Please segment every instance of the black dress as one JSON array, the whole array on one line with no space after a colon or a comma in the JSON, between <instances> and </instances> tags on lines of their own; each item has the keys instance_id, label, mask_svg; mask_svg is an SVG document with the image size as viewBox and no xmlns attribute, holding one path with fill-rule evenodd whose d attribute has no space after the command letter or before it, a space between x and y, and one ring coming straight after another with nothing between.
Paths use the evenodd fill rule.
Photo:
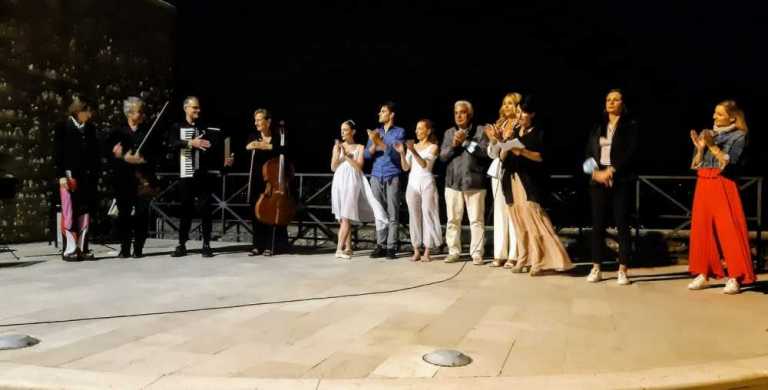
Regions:
<instances>
[{"instance_id":1,"label":"black dress","mask_svg":"<svg viewBox=\"0 0 768 390\"><path fill-rule=\"evenodd\" d=\"M266 183L262 174L262 168L266 162L273 158L277 157L282 153L287 155L287 149L285 145L281 145L279 134L273 134L270 140L272 146L272 150L258 150L250 151L253 155L253 164L250 170L252 172L251 183L251 196L250 200L253 232L252 238L253 248L261 252L268 250L274 253L286 252L290 250L290 246L288 238L287 227L283 226L275 226L264 224L256 218L255 211L255 206L260 196L264 191L266 187ZM261 133L257 131L249 134L247 143L254 141L261 141L262 137ZM249 153L248 158L249 164L251 155ZM274 234L274 249L272 244Z\"/></svg>"}]
</instances>

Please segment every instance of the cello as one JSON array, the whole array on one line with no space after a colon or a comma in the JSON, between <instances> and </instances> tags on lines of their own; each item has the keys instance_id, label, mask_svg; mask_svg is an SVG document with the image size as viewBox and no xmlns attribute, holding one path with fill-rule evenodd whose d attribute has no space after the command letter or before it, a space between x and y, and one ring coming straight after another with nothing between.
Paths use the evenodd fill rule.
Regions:
<instances>
[{"instance_id":1,"label":"cello","mask_svg":"<svg viewBox=\"0 0 768 390\"><path fill-rule=\"evenodd\" d=\"M254 210L256 218L261 222L268 225L277 226L287 226L295 216L297 203L293 198L290 191L290 183L293 179L294 175L294 169L292 164L285 161L285 157L283 153L283 148L285 145L285 133L284 122L281 120L278 130L280 141L280 152L278 156L271 159L264 163L262 167L262 175L265 182L265 189L256 203ZM273 231L273 247L274 245L274 229Z\"/></svg>"}]
</instances>

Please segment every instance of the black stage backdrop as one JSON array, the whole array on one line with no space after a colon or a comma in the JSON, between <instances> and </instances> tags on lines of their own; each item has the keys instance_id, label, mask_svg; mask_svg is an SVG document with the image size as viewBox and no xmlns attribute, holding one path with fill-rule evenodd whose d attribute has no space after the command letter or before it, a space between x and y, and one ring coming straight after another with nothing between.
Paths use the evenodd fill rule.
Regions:
<instances>
[{"instance_id":1,"label":"black stage backdrop","mask_svg":"<svg viewBox=\"0 0 768 390\"><path fill-rule=\"evenodd\" d=\"M439 135L452 124L453 101L466 98L474 104L478 123L495 120L503 94L513 91L536 95L540 108L541 125L546 127L553 151L548 161L554 173L572 173L580 170L586 132L602 112L605 93L609 88L623 88L627 105L642 120L644 173L687 174L692 150L687 131L711 126L713 106L722 99L734 98L745 108L752 131L752 173L761 173L767 158L757 150L765 145L766 64L764 15L755 4L733 2L708 5L702 2L567 2L546 0L515 2L441 1L399 2L318 2L308 5L295 2L177 2L179 14L177 49L177 99L189 94L200 95L206 116L235 134L253 131L252 109L265 106L286 122L294 143L302 146L301 155L294 156L299 172L328 172L329 153L341 121L352 118L365 127L375 126L377 104L390 98L400 104L398 122L412 135L416 120L424 116L435 120ZM357 140L365 142L364 131Z\"/></svg>"},{"instance_id":2,"label":"black stage backdrop","mask_svg":"<svg viewBox=\"0 0 768 390\"><path fill-rule=\"evenodd\" d=\"M0 176L12 174L20 179L19 192L14 199L0 199L0 243L43 240L54 236L55 206L59 199L53 167L53 127L56 122L64 120L73 95L80 95L92 100L96 113L94 120L100 138L104 138L108 129L123 123L122 102L128 95L141 96L147 103L147 112L152 116L171 94L176 10L164 3L153 0L128 1L72 0L0 0ZM105 216L112 194L111 177L106 168L98 185L101 204L91 226L92 237L109 235L111 220Z\"/></svg>"},{"instance_id":3,"label":"black stage backdrop","mask_svg":"<svg viewBox=\"0 0 768 390\"><path fill-rule=\"evenodd\" d=\"M379 102L391 99L399 103L398 123L412 135L416 119L427 117L435 121L438 135L452 125L453 101L466 98L474 103L478 123L495 120L503 94L512 91L535 95L539 101L541 125L547 130L552 149L548 161L553 173L579 173L587 129L600 117L607 89L624 88L627 105L642 121L644 174L691 174L687 168L692 150L688 136L689 128L710 127L713 107L721 99L734 98L744 107L751 129L749 173L763 175L766 164L766 95L765 12L750 2L707 4L703 2L557 2L417 1L318 2L308 5L297 2L171 1L177 8L157 0L125 2L86 0L0 0L0 152L14 157L0 161L0 168L22 178L20 197L0 202L0 241L35 241L47 236L53 192L49 128L62 116L71 93L90 95L98 104L97 126L102 130L121 122L120 100L135 93L147 98L151 115L168 95L173 95L171 110L161 127L181 117L181 98L193 94L201 97L205 117L239 139L253 129L252 111L259 106L272 109L277 120L285 120L294 146L293 158L299 172L328 172L330 150L342 120L353 118L364 127L374 127ZM164 170L176 170L174 155L168 154ZM105 201L111 197L106 181L102 187Z\"/></svg>"}]
</instances>

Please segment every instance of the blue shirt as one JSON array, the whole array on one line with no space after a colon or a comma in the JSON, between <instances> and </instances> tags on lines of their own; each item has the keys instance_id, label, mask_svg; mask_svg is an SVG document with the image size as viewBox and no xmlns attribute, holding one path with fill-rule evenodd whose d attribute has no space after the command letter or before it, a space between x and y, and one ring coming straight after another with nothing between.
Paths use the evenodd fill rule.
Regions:
<instances>
[{"instance_id":1,"label":"blue shirt","mask_svg":"<svg viewBox=\"0 0 768 390\"><path fill-rule=\"evenodd\" d=\"M386 145L385 151L378 150L372 155L369 149L373 142L369 139L366 145L364 156L367 160L373 158L373 165L371 175L376 178L381 179L388 179L400 175L402 172L400 161L400 155L395 149L393 145L397 143L404 143L405 139L405 131L402 127L393 126L385 132L383 128L376 129L382 136L383 141Z\"/></svg>"},{"instance_id":2,"label":"blue shirt","mask_svg":"<svg viewBox=\"0 0 768 390\"><path fill-rule=\"evenodd\" d=\"M713 138L714 144L718 146L722 152L728 155L728 163L729 165L738 163L743 151L745 144L745 133L736 129L715 134ZM719 168L720 166L719 162L712 153L710 153L708 149L705 149L701 164L695 168Z\"/></svg>"}]
</instances>

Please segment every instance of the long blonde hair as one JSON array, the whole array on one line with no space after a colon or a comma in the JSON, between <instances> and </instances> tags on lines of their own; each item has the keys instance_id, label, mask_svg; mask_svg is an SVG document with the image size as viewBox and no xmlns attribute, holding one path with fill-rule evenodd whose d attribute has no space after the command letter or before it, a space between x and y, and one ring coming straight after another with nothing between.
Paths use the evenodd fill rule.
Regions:
<instances>
[{"instance_id":1,"label":"long blonde hair","mask_svg":"<svg viewBox=\"0 0 768 390\"><path fill-rule=\"evenodd\" d=\"M744 112L737 104L734 100L724 100L717 104L725 109L729 116L735 118L735 127L745 133L748 132L748 128Z\"/></svg>"},{"instance_id":2,"label":"long blonde hair","mask_svg":"<svg viewBox=\"0 0 768 390\"><path fill-rule=\"evenodd\" d=\"M501 125L506 119L504 116L503 110L504 102L507 98L511 98L514 102L516 107L516 112L520 110L519 106L522 99L522 94L515 92L511 92L506 94L502 100L502 103L499 110L499 118L496 122L496 125Z\"/></svg>"}]
</instances>

